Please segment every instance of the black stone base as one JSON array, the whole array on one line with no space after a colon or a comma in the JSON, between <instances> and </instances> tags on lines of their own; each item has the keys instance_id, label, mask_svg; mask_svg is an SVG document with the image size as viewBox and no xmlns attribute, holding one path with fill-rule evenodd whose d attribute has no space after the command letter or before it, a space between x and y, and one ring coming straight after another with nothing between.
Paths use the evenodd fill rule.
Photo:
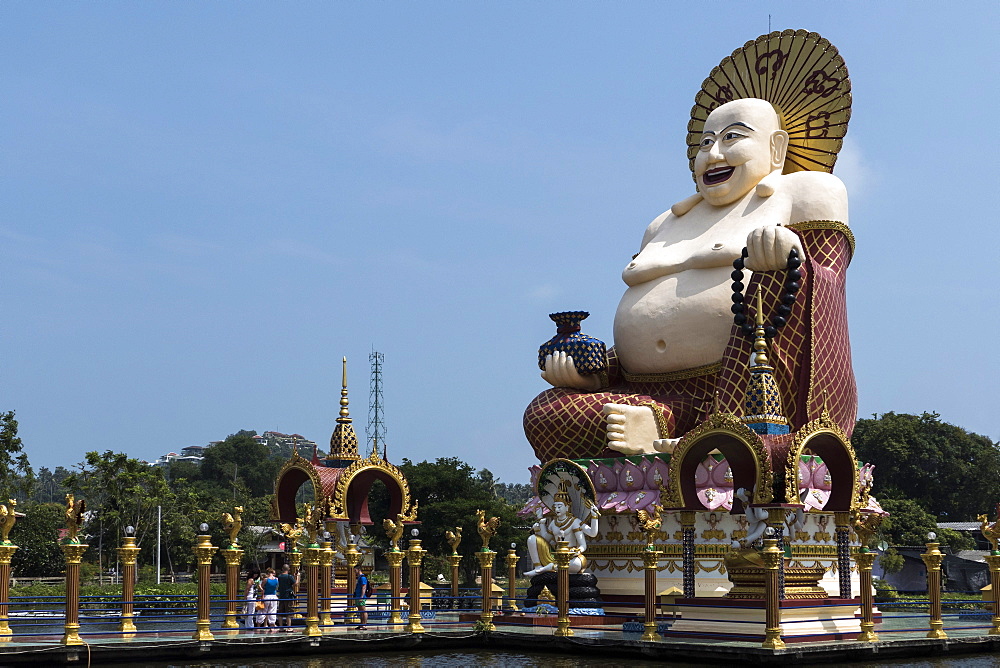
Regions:
<instances>
[{"instance_id":1,"label":"black stone base","mask_svg":"<svg viewBox=\"0 0 1000 668\"><path fill-rule=\"evenodd\" d=\"M600 590L597 586L597 577L588 571L569 575L569 588L568 595L570 608L599 608L603 607ZM556 572L545 572L532 577L526 594L525 607L532 607L538 604L537 597L546 586L554 596L558 596L557 581L558 577Z\"/></svg>"}]
</instances>

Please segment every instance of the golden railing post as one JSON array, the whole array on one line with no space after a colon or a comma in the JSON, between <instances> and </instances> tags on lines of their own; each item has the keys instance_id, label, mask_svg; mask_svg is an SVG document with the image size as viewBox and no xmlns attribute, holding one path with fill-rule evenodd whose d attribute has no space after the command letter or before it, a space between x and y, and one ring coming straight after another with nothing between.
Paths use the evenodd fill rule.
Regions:
<instances>
[{"instance_id":1,"label":"golden railing post","mask_svg":"<svg viewBox=\"0 0 1000 668\"><path fill-rule=\"evenodd\" d=\"M994 549L991 554L985 557L990 569L991 579L992 619L991 629L988 635L1000 635L1000 551Z\"/></svg>"},{"instance_id":2,"label":"golden railing post","mask_svg":"<svg viewBox=\"0 0 1000 668\"><path fill-rule=\"evenodd\" d=\"M405 553L397 548L391 551L386 552L385 556L390 566L390 589L391 591L390 612L387 624L398 625L405 623L401 613L402 605L401 595L402 573L402 563Z\"/></svg>"},{"instance_id":3,"label":"golden railing post","mask_svg":"<svg viewBox=\"0 0 1000 668\"><path fill-rule=\"evenodd\" d=\"M192 638L199 641L209 641L215 639L210 630L210 596L211 590L210 575L211 561L218 548L211 544L211 538L208 534L208 525L203 523L199 526L202 533L197 537L197 542L192 551L193 551L198 561L198 592L196 629Z\"/></svg>"},{"instance_id":4,"label":"golden railing post","mask_svg":"<svg viewBox=\"0 0 1000 668\"><path fill-rule=\"evenodd\" d=\"M302 553L295 544L290 552L287 553L287 557L290 568L290 574L298 581L301 579L298 577L303 557ZM293 618L301 618L297 601L298 599L297 595L299 592L299 583L293 586L293 593L296 594L292 604Z\"/></svg>"},{"instance_id":5,"label":"golden railing post","mask_svg":"<svg viewBox=\"0 0 1000 668\"><path fill-rule=\"evenodd\" d=\"M641 639L645 641L656 641L659 637L656 610L657 586L657 573L658 565L662 552L655 549L654 544L649 544L643 552L645 612L644 631Z\"/></svg>"},{"instance_id":6,"label":"golden railing post","mask_svg":"<svg viewBox=\"0 0 1000 668\"><path fill-rule=\"evenodd\" d=\"M853 527L859 539L860 546L855 558L858 570L862 613L860 625L861 632L856 639L861 642L876 642L880 639L874 631L872 569L875 553L870 551L869 546L883 519L882 515L867 511L853 511L852 521Z\"/></svg>"},{"instance_id":7,"label":"golden railing post","mask_svg":"<svg viewBox=\"0 0 1000 668\"><path fill-rule=\"evenodd\" d=\"M941 564L944 556L939 549L939 543L935 542L936 534L932 532L928 534L929 541L926 545L927 552L920 556L926 566L929 602L929 630L926 637L936 639L943 639L948 637L943 628L941 601Z\"/></svg>"},{"instance_id":8,"label":"golden railing post","mask_svg":"<svg viewBox=\"0 0 1000 668\"><path fill-rule=\"evenodd\" d=\"M82 557L89 545L84 544L78 543L64 543L59 546L64 553L66 561L65 576L66 590L64 635L60 644L69 645L85 644L79 635L79 569Z\"/></svg>"},{"instance_id":9,"label":"golden railing post","mask_svg":"<svg viewBox=\"0 0 1000 668\"><path fill-rule=\"evenodd\" d=\"M320 595L320 625L329 627L333 623L331 614L332 610L331 590L332 590L334 552L332 548L329 532L327 532L321 544L319 589Z\"/></svg>"},{"instance_id":10,"label":"golden railing post","mask_svg":"<svg viewBox=\"0 0 1000 668\"><path fill-rule=\"evenodd\" d=\"M318 544L313 543L308 546L304 560L307 570L307 606L304 633L305 636L313 637L323 635L319 626L319 619L318 592L317 582L319 578L319 567L322 549Z\"/></svg>"},{"instance_id":11,"label":"golden railing post","mask_svg":"<svg viewBox=\"0 0 1000 668\"><path fill-rule=\"evenodd\" d=\"M347 597L344 615L344 621L348 624L353 623L359 619L355 614L356 607L354 604L354 590L356 586L356 580L355 569L360 562L362 554L357 550L356 543L356 538L353 534L348 537L348 545L344 552L345 558L347 565L347 577L346 581L347 589Z\"/></svg>"},{"instance_id":12,"label":"golden railing post","mask_svg":"<svg viewBox=\"0 0 1000 668\"><path fill-rule=\"evenodd\" d=\"M762 556L766 571L765 590L765 637L762 647L769 649L782 649L786 646L781 637L781 616L779 586L779 568L784 557L784 551L778 547L778 540L772 527L767 527Z\"/></svg>"},{"instance_id":13,"label":"golden railing post","mask_svg":"<svg viewBox=\"0 0 1000 668\"><path fill-rule=\"evenodd\" d=\"M244 552L235 545L230 545L227 549L221 550L226 564L226 615L222 624L223 629L238 629L239 603L238 599L240 592L240 569Z\"/></svg>"},{"instance_id":14,"label":"golden railing post","mask_svg":"<svg viewBox=\"0 0 1000 668\"><path fill-rule=\"evenodd\" d=\"M407 553L407 559L409 567L409 615L406 631L410 633L423 633L424 629L421 622L420 595L420 576L422 556L425 551L421 547L421 541L416 537L420 534L417 529L413 529L411 533L413 537L410 541Z\"/></svg>"},{"instance_id":15,"label":"golden railing post","mask_svg":"<svg viewBox=\"0 0 1000 668\"><path fill-rule=\"evenodd\" d=\"M481 566L481 596L482 600L480 622L484 631L491 631L496 629L493 623L492 600L492 570L496 553L488 548L484 548L476 553Z\"/></svg>"},{"instance_id":16,"label":"golden railing post","mask_svg":"<svg viewBox=\"0 0 1000 668\"><path fill-rule=\"evenodd\" d=\"M457 608L462 608L461 603L459 601L459 568L462 557L459 553L454 553L448 556L451 567L451 594L453 606Z\"/></svg>"},{"instance_id":17,"label":"golden railing post","mask_svg":"<svg viewBox=\"0 0 1000 668\"><path fill-rule=\"evenodd\" d=\"M561 538L556 541L556 549L553 556L557 566L557 606L558 610L557 627L553 634L558 637L567 637L573 635L573 631L570 627L570 621L568 612L569 568L569 564L572 555L569 549L568 541Z\"/></svg>"},{"instance_id":18,"label":"golden railing post","mask_svg":"<svg viewBox=\"0 0 1000 668\"><path fill-rule=\"evenodd\" d=\"M123 633L135 633L137 629L134 623L134 602L136 563L140 549L136 545L136 540L134 535L135 529L131 526L127 526L122 547L117 548L122 567L121 621L119 625L119 631Z\"/></svg>"},{"instance_id":19,"label":"golden railing post","mask_svg":"<svg viewBox=\"0 0 1000 668\"><path fill-rule=\"evenodd\" d=\"M515 613L518 609L516 602L517 595L516 588L516 568L519 559L516 550L516 544L511 542L511 547L507 555L506 559L508 570L508 604L506 609Z\"/></svg>"},{"instance_id":20,"label":"golden railing post","mask_svg":"<svg viewBox=\"0 0 1000 668\"><path fill-rule=\"evenodd\" d=\"M12 631L9 626L8 617L8 612L11 566L11 560L18 547L6 539L0 546L0 642L9 641Z\"/></svg>"}]
</instances>

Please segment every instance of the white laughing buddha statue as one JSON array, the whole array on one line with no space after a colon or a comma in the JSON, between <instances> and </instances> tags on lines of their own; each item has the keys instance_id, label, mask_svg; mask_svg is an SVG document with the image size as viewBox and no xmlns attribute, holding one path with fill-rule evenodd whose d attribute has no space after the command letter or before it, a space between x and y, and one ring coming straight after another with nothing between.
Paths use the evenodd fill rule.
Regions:
<instances>
[{"instance_id":1,"label":"white laughing buddha statue","mask_svg":"<svg viewBox=\"0 0 1000 668\"><path fill-rule=\"evenodd\" d=\"M540 460L670 452L678 437L697 424L713 407L740 414L750 345L733 324L733 264L746 246L747 285L757 272L771 272L780 286L784 281L790 250L803 259L804 284L795 315L788 317L788 338L776 338L772 346L779 386L788 393L792 381L799 384L786 412L795 427L820 414L824 397L836 393L843 406L830 411L849 434L856 413L856 392L851 368L844 307L844 273L850 258L847 191L840 179L825 171L783 172L790 140L773 106L765 100L749 98L723 103L707 116L693 168L698 191L655 218L645 231L639 252L621 274L627 288L616 310L609 373L584 375L576 370L571 356L557 352L547 357L542 377L553 386L534 400L525 413L525 431ZM832 350L847 349L831 367L816 357L817 345ZM831 314L817 326L817 308ZM764 311L776 308L773 298Z\"/></svg>"}]
</instances>

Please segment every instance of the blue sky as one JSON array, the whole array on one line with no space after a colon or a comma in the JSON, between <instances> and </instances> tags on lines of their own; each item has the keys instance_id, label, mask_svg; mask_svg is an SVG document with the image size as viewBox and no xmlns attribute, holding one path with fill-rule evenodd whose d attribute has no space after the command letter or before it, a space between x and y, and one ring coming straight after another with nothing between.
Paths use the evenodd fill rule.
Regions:
<instances>
[{"instance_id":1,"label":"blue sky","mask_svg":"<svg viewBox=\"0 0 1000 668\"><path fill-rule=\"evenodd\" d=\"M710 69L742 43L772 29L804 28L821 33L841 50L851 74L854 97L852 125L836 172L851 190L851 223L859 244L849 275L849 312L861 414L936 411L948 422L999 439L996 276L997 220L998 4L968 2L948 11L939 3L460 3L46 3L10 2L0 4L0 253L4 317L0 327L0 410L16 409L28 456L36 466L72 465L88 450L115 449L146 460L243 429L295 432L327 442L337 414L341 356L348 356L353 417L362 436L367 418L369 351L385 353L384 390L390 460L457 456L510 482L525 482L533 456L519 425L524 406L545 385L536 372L536 347L553 334L549 311L589 309L584 331L610 341L612 318L623 288L620 276L650 220L692 190L683 141L692 98Z\"/></svg>"}]
</instances>

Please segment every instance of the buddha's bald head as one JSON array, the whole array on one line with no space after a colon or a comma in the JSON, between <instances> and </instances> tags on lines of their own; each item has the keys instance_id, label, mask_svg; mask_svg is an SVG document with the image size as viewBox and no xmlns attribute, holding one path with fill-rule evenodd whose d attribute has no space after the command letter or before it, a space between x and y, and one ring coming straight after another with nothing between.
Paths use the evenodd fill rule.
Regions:
<instances>
[{"instance_id":1,"label":"buddha's bald head","mask_svg":"<svg viewBox=\"0 0 1000 668\"><path fill-rule=\"evenodd\" d=\"M700 149L695 158L695 174L699 191L708 203L718 206L726 205L737 201L749 193L766 175L783 168L788 139L787 133L782 130L778 116L771 104L764 100L751 98L729 102L712 111L705 122Z\"/></svg>"}]
</instances>

